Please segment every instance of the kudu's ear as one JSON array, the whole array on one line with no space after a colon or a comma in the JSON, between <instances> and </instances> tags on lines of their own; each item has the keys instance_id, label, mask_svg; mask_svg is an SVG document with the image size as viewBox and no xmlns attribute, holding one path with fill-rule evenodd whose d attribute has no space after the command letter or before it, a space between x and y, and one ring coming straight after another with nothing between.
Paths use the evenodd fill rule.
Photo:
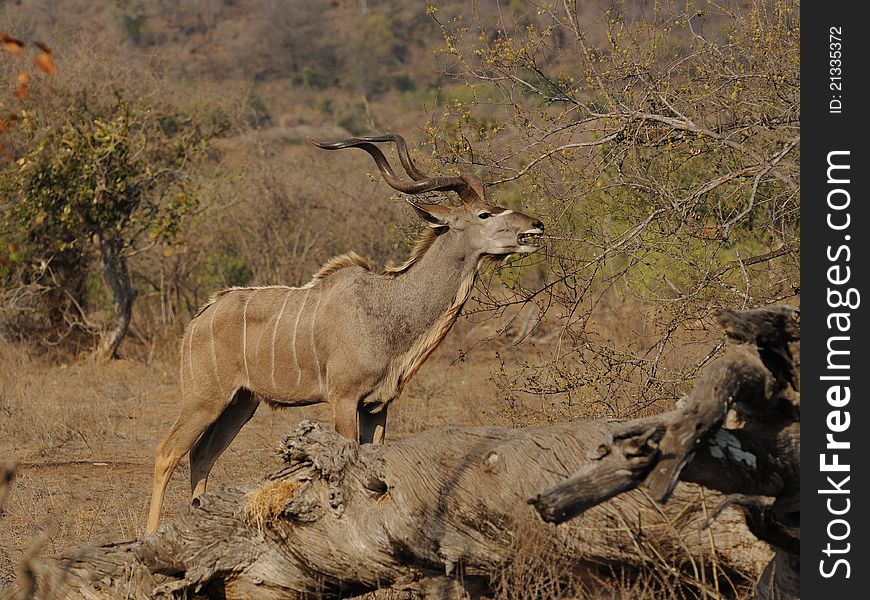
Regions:
<instances>
[{"instance_id":1,"label":"kudu's ear","mask_svg":"<svg viewBox=\"0 0 870 600\"><path fill-rule=\"evenodd\" d=\"M419 217L425 221L429 227L435 229L443 227L449 227L449 222L448 218L450 213L450 209L446 207L435 204L419 204L407 199L407 201L415 210Z\"/></svg>"}]
</instances>

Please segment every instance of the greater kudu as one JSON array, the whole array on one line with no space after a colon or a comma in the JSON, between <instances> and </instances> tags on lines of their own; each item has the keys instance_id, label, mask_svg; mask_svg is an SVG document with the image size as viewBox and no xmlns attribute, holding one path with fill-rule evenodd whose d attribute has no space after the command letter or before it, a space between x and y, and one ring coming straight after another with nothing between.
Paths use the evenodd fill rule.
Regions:
<instances>
[{"instance_id":1,"label":"greater kudu","mask_svg":"<svg viewBox=\"0 0 870 600\"><path fill-rule=\"evenodd\" d=\"M534 238L544 232L542 223L530 216L485 202L483 182L469 175L426 177L414 166L404 140L396 134L352 139L329 144L311 142L323 149L361 148L373 157L385 181L395 189L408 194L454 190L463 202L457 207L407 201L429 227L404 265L381 270L354 252L339 256L326 263L307 285L297 288L278 286L225 289L200 308L186 329L181 348L181 414L157 450L152 496L146 532L153 532L158 524L166 485L179 460L189 451L193 501L203 493L211 467L263 401L272 406L300 406L323 402L333 403L335 427L343 436L363 442L383 443L388 406L448 332L470 294L476 276L486 258L535 251ZM399 179L375 142L395 142L402 165L414 182Z\"/></svg>"}]
</instances>

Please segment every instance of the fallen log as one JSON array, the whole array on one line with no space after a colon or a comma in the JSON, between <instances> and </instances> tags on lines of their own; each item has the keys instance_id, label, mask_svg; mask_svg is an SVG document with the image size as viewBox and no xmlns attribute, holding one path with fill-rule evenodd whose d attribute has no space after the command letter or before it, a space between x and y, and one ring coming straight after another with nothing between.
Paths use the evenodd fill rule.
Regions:
<instances>
[{"instance_id":1,"label":"fallen log","mask_svg":"<svg viewBox=\"0 0 870 600\"><path fill-rule=\"evenodd\" d=\"M677 410L650 418L627 422L608 436L589 463L565 481L551 487L531 500L544 519L558 524L618 494L644 484L655 498L665 503L679 480L690 481L730 495L722 502L742 507L749 529L758 539L768 542L776 550L759 583L756 598L799 598L800 508L800 475L799 311L791 307L781 306L742 312L725 311L717 317L730 339L729 353L704 371L698 384ZM732 429L722 428L729 410L737 413L741 427Z\"/></svg>"},{"instance_id":2,"label":"fallen log","mask_svg":"<svg viewBox=\"0 0 870 600\"><path fill-rule=\"evenodd\" d=\"M722 322L731 337L728 355L707 369L692 394L676 410L636 421L585 421L517 430L498 428L447 428L377 447L353 444L321 424L304 422L284 438L279 450L286 466L256 486L217 489L145 539L76 550L58 558L37 560L31 565L37 597L124 598L195 596L238 598L339 598L382 588L405 589L436 595L456 587L476 598L492 586L492 574L509 565L528 544L543 563L558 563L562 577L581 577L584 570L665 565L676 570L709 551L710 533L720 553L738 562L756 551L742 517L753 534L777 549L758 590L787 594L794 561L796 493L796 442L791 428L799 398L795 361L796 310L776 308L723 315ZM734 495L720 500L740 507L744 514L728 509L711 522L696 485L675 483L680 478ZM729 409L741 414L743 427L727 431L722 427ZM697 587L709 586L695 566ZM771 328L787 332L777 337Z\"/></svg>"}]
</instances>

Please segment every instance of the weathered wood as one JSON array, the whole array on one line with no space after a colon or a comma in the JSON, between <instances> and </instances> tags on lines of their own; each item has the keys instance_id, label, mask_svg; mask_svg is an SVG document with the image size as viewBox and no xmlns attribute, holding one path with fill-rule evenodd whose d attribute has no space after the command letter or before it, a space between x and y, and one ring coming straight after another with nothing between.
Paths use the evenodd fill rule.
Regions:
<instances>
[{"instance_id":1,"label":"weathered wood","mask_svg":"<svg viewBox=\"0 0 870 600\"><path fill-rule=\"evenodd\" d=\"M786 305L775 305L759 309L739 311L727 309L720 311L716 318L720 325L731 340L735 342L751 344L761 347L784 347L792 342L800 339L800 310L792 306Z\"/></svg>"},{"instance_id":2,"label":"weathered wood","mask_svg":"<svg viewBox=\"0 0 870 600\"><path fill-rule=\"evenodd\" d=\"M618 493L644 484L656 499L666 502L679 479L732 495L730 502L741 507L754 536L771 544L777 551L764 576L767 584L758 586L758 597L797 598L799 577L798 562L800 540L799 519L800 412L799 375L799 311L791 307L779 306L749 311L723 311L718 318L730 341L727 355L702 372L699 382L677 410L627 424L624 436L611 435L602 439L594 460L563 482L542 492L531 501L544 519L559 523ZM734 409L741 426L731 430L723 428L727 412Z\"/></svg>"},{"instance_id":3,"label":"weathered wood","mask_svg":"<svg viewBox=\"0 0 870 600\"><path fill-rule=\"evenodd\" d=\"M703 452L708 466L711 461L728 472L735 468L744 479L757 480L758 471L753 467L748 473L741 472L739 464L733 465L734 454L722 455L724 460L716 461L727 441L736 438L720 429L730 408L765 392L769 377L762 363L756 356L740 351L732 351L729 355L711 366L702 374L700 381L680 409L626 424L625 430L602 440L596 451L599 456L591 456L592 461L567 480L533 498L532 502L544 518L559 523L611 497L644 483L654 498L664 503L675 487L684 468L694 459L697 452ZM697 468L691 471L708 483L719 478L718 471Z\"/></svg>"},{"instance_id":4,"label":"weathered wood","mask_svg":"<svg viewBox=\"0 0 870 600\"><path fill-rule=\"evenodd\" d=\"M747 352L735 352L736 356L728 357L712 365L702 373L701 379L684 403L684 407L672 416L671 422L662 438L660 446L660 459L645 483L653 496L660 501L666 501L674 487L683 468L693 457L696 449L706 442L711 435L722 426L729 410L736 404L764 394L768 383L768 375L759 357Z\"/></svg>"},{"instance_id":5,"label":"weathered wood","mask_svg":"<svg viewBox=\"0 0 870 600\"><path fill-rule=\"evenodd\" d=\"M358 446L318 423L304 423L281 444L287 468L248 490L222 489L204 495L199 507L187 507L179 518L143 540L83 549L40 564L38 590L60 589L63 597L116 597L141 598L179 593L222 593L233 598L266 598L339 597L384 587L423 589L431 586L430 579L450 576L466 586L486 585L489 574L509 564L526 538L542 539L542 556L572 556L578 569L609 564L628 567L648 565L654 555L678 565L706 551L705 518L696 489L681 486L663 511L642 491L622 495L561 526L544 523L525 501L540 490L557 483L588 462L589 441L604 437L620 424L596 421L517 430L494 428L437 430L381 447ZM748 533L738 534L740 516L733 513L714 525L721 554L740 560L740 553L757 552ZM640 539L632 528L639 527L644 533Z\"/></svg>"},{"instance_id":6,"label":"weathered wood","mask_svg":"<svg viewBox=\"0 0 870 600\"><path fill-rule=\"evenodd\" d=\"M565 481L528 500L546 521L559 524L573 518L590 508L636 487L641 483L658 456L658 443L666 430L664 423L649 423L649 429L640 435L614 442L615 435L607 436L611 439L594 450L590 457L596 461L585 465ZM603 458L593 455L597 453L605 454Z\"/></svg>"},{"instance_id":7,"label":"weathered wood","mask_svg":"<svg viewBox=\"0 0 870 600\"><path fill-rule=\"evenodd\" d=\"M704 528L710 525L720 557L740 561L739 554L753 545L747 528L777 549L758 585L758 598L795 597L798 574L794 553L799 544L798 464L799 358L794 335L774 336L767 324L794 318L794 311L779 310L779 316L762 313L757 325L740 325L740 317L752 319L752 312L726 314L724 323L734 331L727 356L706 370L694 392L674 411L630 422L586 421L517 430L497 428L451 428L432 431L383 446L358 446L318 423L303 422L279 448L286 466L258 485L243 489L221 489L202 496L200 506L187 508L178 519L142 540L81 549L60 558L35 562L38 595L87 598L217 595L232 598L337 598L385 587L431 592L461 585L473 597L486 587L492 573L509 565L526 539L540 540L534 550L544 557L571 557L573 571L610 565L618 569L644 566L658 560L672 565L704 551L708 539ZM674 476L734 495L713 500L738 506L741 512L726 510L710 523L692 484L672 485ZM661 507L643 487L631 490L655 475L669 501ZM722 430L726 409L733 406L743 420L741 429ZM686 448L686 433L694 426L699 443Z\"/></svg>"}]
</instances>

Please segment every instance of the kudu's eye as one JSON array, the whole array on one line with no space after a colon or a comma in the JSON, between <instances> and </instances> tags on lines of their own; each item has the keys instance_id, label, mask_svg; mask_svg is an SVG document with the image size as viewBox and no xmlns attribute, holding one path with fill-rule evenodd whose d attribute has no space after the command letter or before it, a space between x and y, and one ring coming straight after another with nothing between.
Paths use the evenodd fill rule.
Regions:
<instances>
[{"instance_id":1,"label":"kudu's eye","mask_svg":"<svg viewBox=\"0 0 870 600\"><path fill-rule=\"evenodd\" d=\"M484 219L486 219L492 216L491 213L485 211L478 214L479 218L483 220Z\"/></svg>"}]
</instances>

